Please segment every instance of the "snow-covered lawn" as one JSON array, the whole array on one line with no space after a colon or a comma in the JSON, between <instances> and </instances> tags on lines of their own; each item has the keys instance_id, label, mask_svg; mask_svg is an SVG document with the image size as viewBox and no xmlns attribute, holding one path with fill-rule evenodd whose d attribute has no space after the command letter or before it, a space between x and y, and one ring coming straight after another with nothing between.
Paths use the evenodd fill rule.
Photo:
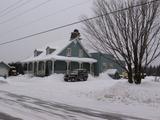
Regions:
<instances>
[{"instance_id":1,"label":"snow-covered lawn","mask_svg":"<svg viewBox=\"0 0 160 120\"><path fill-rule=\"evenodd\" d=\"M0 78L0 90L7 91L18 94L42 99L50 101L58 102L82 107L94 109L107 112L123 114L128 115L145 118L155 120L160 120L160 82L153 82L154 77L148 77L144 80L143 80L141 85L131 85L124 79L118 80L114 80L110 78L107 74L103 74L99 77L94 78L90 75L88 80L84 82L63 82L63 74L55 74L48 77L44 77L42 78L38 77L34 77L27 75L10 77L6 79Z\"/></svg>"}]
</instances>

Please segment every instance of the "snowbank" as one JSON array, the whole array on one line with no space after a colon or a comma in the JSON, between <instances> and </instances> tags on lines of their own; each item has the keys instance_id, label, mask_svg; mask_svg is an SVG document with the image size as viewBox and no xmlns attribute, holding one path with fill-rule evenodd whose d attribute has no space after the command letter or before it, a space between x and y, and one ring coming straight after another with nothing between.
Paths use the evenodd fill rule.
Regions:
<instances>
[{"instance_id":1,"label":"snowbank","mask_svg":"<svg viewBox=\"0 0 160 120\"><path fill-rule=\"evenodd\" d=\"M144 80L143 80L141 85L129 84L126 79L114 80L110 78L105 72L98 77L89 76L88 80L84 82L64 82L63 79L63 75L61 74L55 74L48 77L35 77L27 75L14 77L9 77L8 79L4 80L0 80L0 83L8 83L11 85L8 89L13 91L21 93L19 94L24 94L26 93L33 96L51 99L53 98L59 100L63 100L64 103L66 97L70 96L73 97L77 97L92 99L99 101L103 101L115 103L134 104L144 104L148 106L148 105L154 107L160 106L160 82L153 82L154 78L152 77L148 77ZM28 89L32 90L33 91L29 91Z\"/></svg>"},{"instance_id":2,"label":"snowbank","mask_svg":"<svg viewBox=\"0 0 160 120\"><path fill-rule=\"evenodd\" d=\"M5 84L0 87L0 91L1 90L7 91L22 95L25 95L50 101L57 101L57 102L69 104L77 106L90 108L108 112L124 113L123 114L138 116L146 118L153 118L159 120L160 118L159 114L160 110L160 82L154 82L152 77L148 77L144 80L143 80L141 85L132 85L128 83L126 79L114 80L104 73L97 77L89 76L88 81L74 82L64 82L62 74L55 74L48 77L36 77L29 75L22 75L15 77L10 77L5 80L9 84Z\"/></svg>"},{"instance_id":3,"label":"snowbank","mask_svg":"<svg viewBox=\"0 0 160 120\"><path fill-rule=\"evenodd\" d=\"M0 85L3 84L7 84L7 81L5 81L4 77L0 77Z\"/></svg>"},{"instance_id":4,"label":"snowbank","mask_svg":"<svg viewBox=\"0 0 160 120\"><path fill-rule=\"evenodd\" d=\"M150 81L145 81L141 83L143 84L141 85L130 85L130 84L125 82L121 82L117 83L108 89L107 88L101 91L97 91L94 93L97 100L107 101L114 102L118 102L126 104L144 104L149 105L155 107L159 106L160 108L160 84Z\"/></svg>"}]
</instances>

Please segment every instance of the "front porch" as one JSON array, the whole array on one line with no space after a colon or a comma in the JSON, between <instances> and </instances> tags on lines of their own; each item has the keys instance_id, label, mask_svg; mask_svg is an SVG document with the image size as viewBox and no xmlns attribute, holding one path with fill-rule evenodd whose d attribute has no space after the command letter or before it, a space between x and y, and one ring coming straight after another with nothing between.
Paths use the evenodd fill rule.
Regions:
<instances>
[{"instance_id":1,"label":"front porch","mask_svg":"<svg viewBox=\"0 0 160 120\"><path fill-rule=\"evenodd\" d=\"M82 59L81 61L77 60L70 60L66 59L68 60L57 59L43 60L28 62L23 63L24 70L26 74L33 74L35 76L39 76L43 77L44 76L48 76L55 73L66 73L67 71L71 71L75 69L85 69L92 75L94 75L95 72L94 67L95 69L94 65L95 67L95 61L89 61L89 57L88 59L87 57L88 61L84 59L83 61L83 58L79 58Z\"/></svg>"}]
</instances>

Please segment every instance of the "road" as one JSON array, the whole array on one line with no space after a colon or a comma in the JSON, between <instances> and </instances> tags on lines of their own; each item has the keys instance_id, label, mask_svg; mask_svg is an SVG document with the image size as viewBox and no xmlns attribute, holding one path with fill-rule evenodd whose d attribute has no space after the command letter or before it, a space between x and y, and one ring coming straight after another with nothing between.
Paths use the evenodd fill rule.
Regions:
<instances>
[{"instance_id":1,"label":"road","mask_svg":"<svg viewBox=\"0 0 160 120\"><path fill-rule=\"evenodd\" d=\"M109 113L91 109L78 107L65 104L51 101L47 101L36 98L31 97L22 95L15 94L10 92L0 90L0 110L4 112L0 112L0 120L22 120L26 119L35 120L147 120L145 119L140 118L114 113ZM4 107L4 111L3 109Z\"/></svg>"}]
</instances>

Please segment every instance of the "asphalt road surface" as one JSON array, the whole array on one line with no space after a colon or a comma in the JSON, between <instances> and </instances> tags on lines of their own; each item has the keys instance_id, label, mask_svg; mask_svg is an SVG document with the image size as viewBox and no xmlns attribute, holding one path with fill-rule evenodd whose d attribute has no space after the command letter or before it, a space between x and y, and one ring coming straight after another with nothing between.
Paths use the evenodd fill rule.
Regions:
<instances>
[{"instance_id":1,"label":"asphalt road surface","mask_svg":"<svg viewBox=\"0 0 160 120\"><path fill-rule=\"evenodd\" d=\"M4 111L2 112L0 112L0 120L24 120L30 119L35 120L146 120L146 119L129 116L123 115L121 114L104 112L91 109L73 106L61 103L51 101L47 101L31 97L22 95L19 95L5 91L1 91L0 89L0 105L1 111L4 107ZM18 114L19 115L17 115L7 111L8 109L13 111ZM28 118L26 117L19 117L22 116L28 116Z\"/></svg>"}]
</instances>

